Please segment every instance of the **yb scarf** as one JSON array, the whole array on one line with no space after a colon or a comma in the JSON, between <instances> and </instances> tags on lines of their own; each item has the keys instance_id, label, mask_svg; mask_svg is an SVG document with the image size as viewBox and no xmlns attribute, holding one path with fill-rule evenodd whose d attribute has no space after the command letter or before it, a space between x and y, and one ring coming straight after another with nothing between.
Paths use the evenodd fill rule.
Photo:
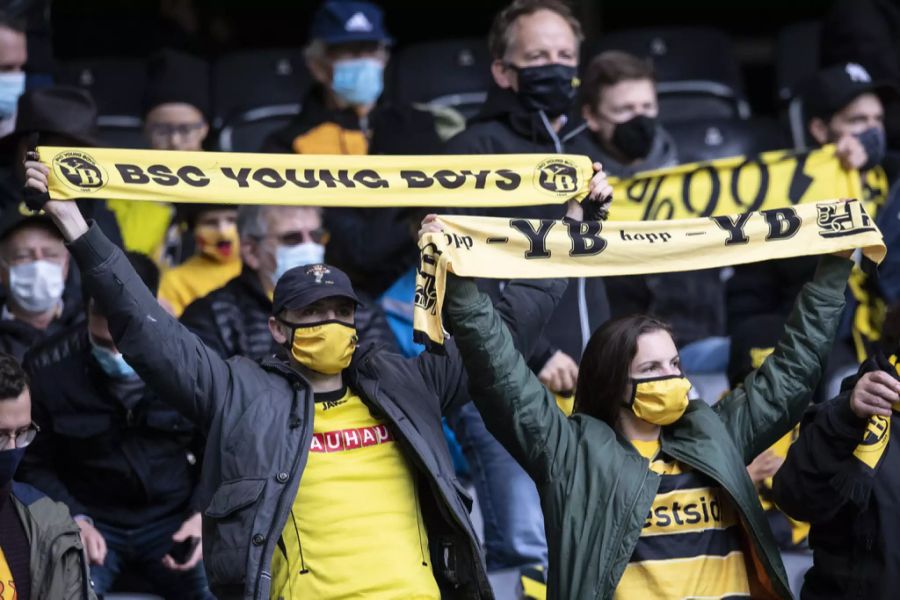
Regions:
<instances>
[{"instance_id":1,"label":"yb scarf","mask_svg":"<svg viewBox=\"0 0 900 600\"><path fill-rule=\"evenodd\" d=\"M296 361L315 372L331 375L338 374L349 366L358 342L357 331L353 326L339 321L326 321L308 325L300 325L283 322L292 329L289 350Z\"/></svg>"},{"instance_id":2,"label":"yb scarf","mask_svg":"<svg viewBox=\"0 0 900 600\"><path fill-rule=\"evenodd\" d=\"M713 268L780 258L814 255L859 248L873 261L880 262L886 253L880 232L858 201L830 201L738 215L658 222L571 222L565 221L442 216L445 232L428 234L419 241L421 254L416 283L414 319L417 342L434 345L443 343L441 319L447 273L481 278L557 278L644 274Z\"/></svg>"},{"instance_id":3,"label":"yb scarf","mask_svg":"<svg viewBox=\"0 0 900 600\"><path fill-rule=\"evenodd\" d=\"M223 263L235 260L239 257L239 248L240 242L238 232L236 226L230 226L224 231L211 227L197 226L194 233L199 248L204 254L217 261Z\"/></svg>"},{"instance_id":4,"label":"yb scarf","mask_svg":"<svg viewBox=\"0 0 900 600\"><path fill-rule=\"evenodd\" d=\"M663 426L672 424L682 416L687 408L689 400L688 394L692 386L685 376L665 376L661 377L632 379L632 396L629 404L632 411L638 418L656 425Z\"/></svg>"},{"instance_id":5,"label":"yb scarf","mask_svg":"<svg viewBox=\"0 0 900 600\"><path fill-rule=\"evenodd\" d=\"M873 475L878 469L890 439L891 429L891 418L878 415L873 415L869 418L863 439L854 451L854 455ZM876 356L875 361L881 364L877 367L895 375L900 375L900 368L897 355L893 355L887 360L887 364L883 364L884 360L883 356ZM900 411L900 403L893 404L893 412Z\"/></svg>"}]
</instances>

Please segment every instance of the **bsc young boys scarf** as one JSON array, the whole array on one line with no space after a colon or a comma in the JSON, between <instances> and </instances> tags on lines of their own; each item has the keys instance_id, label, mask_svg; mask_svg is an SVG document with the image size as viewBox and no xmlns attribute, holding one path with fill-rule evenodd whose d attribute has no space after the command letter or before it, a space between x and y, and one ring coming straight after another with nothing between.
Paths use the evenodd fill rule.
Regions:
<instances>
[{"instance_id":1,"label":"bsc young boys scarf","mask_svg":"<svg viewBox=\"0 0 900 600\"><path fill-rule=\"evenodd\" d=\"M416 286L414 321L416 340L433 348L442 344L444 336L441 319L447 272L463 276L489 278L549 278L626 275L694 270L798 256L814 255L861 248L866 256L877 263L882 260L886 252L881 234L858 200L834 200L736 215L666 221L608 222L577 222L477 217L441 217L445 231L424 235L419 244L421 254Z\"/></svg>"},{"instance_id":2,"label":"bsc young boys scarf","mask_svg":"<svg viewBox=\"0 0 900 600\"><path fill-rule=\"evenodd\" d=\"M589 157L568 155L370 156L255 154L80 148L38 147L40 159L50 170L50 197L61 200L88 197L160 202L305 205L329 207L485 207L555 204L585 197L593 171ZM609 179L616 192L608 220L637 221L705 217L779 208L837 197L868 198L858 172L842 170L832 145L810 152L776 151L748 157L734 157L640 173L628 180Z\"/></svg>"}]
</instances>

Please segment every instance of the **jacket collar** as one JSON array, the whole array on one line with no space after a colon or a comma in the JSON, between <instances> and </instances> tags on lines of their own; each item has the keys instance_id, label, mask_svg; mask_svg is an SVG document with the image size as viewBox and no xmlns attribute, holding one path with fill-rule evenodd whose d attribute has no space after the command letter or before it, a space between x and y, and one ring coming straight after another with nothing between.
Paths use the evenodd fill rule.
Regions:
<instances>
[{"instance_id":1,"label":"jacket collar","mask_svg":"<svg viewBox=\"0 0 900 600\"><path fill-rule=\"evenodd\" d=\"M245 265L244 265L239 275L233 281L245 294L251 296L258 302L261 307L265 307L266 311L271 311L272 305L272 301L264 290L257 271Z\"/></svg>"},{"instance_id":2,"label":"jacket collar","mask_svg":"<svg viewBox=\"0 0 900 600\"><path fill-rule=\"evenodd\" d=\"M567 117L567 121L558 133L549 127L545 116L540 113L530 111L524 107L518 97L512 90L500 88L497 84L492 84L484 105L478 114L472 119L470 123L485 122L498 120L504 122L517 134L536 143L549 144L554 143L554 136L564 143L584 130L585 126L580 117L575 116L574 109Z\"/></svg>"}]
</instances>

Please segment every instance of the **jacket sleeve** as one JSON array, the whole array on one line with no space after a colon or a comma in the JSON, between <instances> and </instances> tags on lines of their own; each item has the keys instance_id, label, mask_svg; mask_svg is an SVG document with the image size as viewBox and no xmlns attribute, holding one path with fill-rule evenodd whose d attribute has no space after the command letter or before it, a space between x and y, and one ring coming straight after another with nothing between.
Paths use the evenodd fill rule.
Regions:
<instances>
[{"instance_id":1,"label":"jacket sleeve","mask_svg":"<svg viewBox=\"0 0 900 600\"><path fill-rule=\"evenodd\" d=\"M68 246L81 271L84 285L108 319L110 331L117 347L143 380L153 387L159 395L194 422L205 433L215 415L231 397L232 374L230 365L163 309L138 276L122 252L108 241L95 224L91 224L90 230Z\"/></svg>"},{"instance_id":2,"label":"jacket sleeve","mask_svg":"<svg viewBox=\"0 0 900 600\"><path fill-rule=\"evenodd\" d=\"M555 280L518 280L510 282L496 301L496 310L508 329L515 347L528 356L538 343L544 327L566 288L567 280ZM468 389L468 377L455 340L452 335L445 343L445 357L424 351L416 358L423 376L435 393L441 400L442 411L446 413L471 400ZM489 296L478 291L477 286L474 291L491 304ZM448 281L456 278L451 274ZM448 327L452 328L452 324L447 322Z\"/></svg>"},{"instance_id":3,"label":"jacket sleeve","mask_svg":"<svg viewBox=\"0 0 900 600\"><path fill-rule=\"evenodd\" d=\"M55 462L60 453L53 427L53 417L46 407L41 389L42 378L31 369L26 359L26 369L31 380L32 410L32 420L42 429L29 447L16 474L16 478L33 486L54 500L65 504L72 515L84 515L92 517L85 506L74 497L58 475L58 468Z\"/></svg>"},{"instance_id":4,"label":"jacket sleeve","mask_svg":"<svg viewBox=\"0 0 900 600\"><path fill-rule=\"evenodd\" d=\"M792 444L784 463L775 476L772 489L775 501L784 512L795 519L813 523L829 521L840 511L849 499L836 491L834 484L835 478L848 469L852 469L856 460L852 455L856 447L863 439L867 425L867 420L858 418L852 411L849 404L850 392L845 392L830 401L811 407L804 416L798 439Z\"/></svg>"},{"instance_id":5,"label":"jacket sleeve","mask_svg":"<svg viewBox=\"0 0 900 600\"><path fill-rule=\"evenodd\" d=\"M445 308L461 358L469 375L468 389L489 430L530 474L538 482L551 478L558 458L573 446L574 431L552 396L528 367L509 330L487 297L479 292L473 282L448 276ZM539 313L548 317L565 287L565 281L555 284L556 298L548 294ZM533 316L526 313L516 316L521 320Z\"/></svg>"},{"instance_id":6,"label":"jacket sleeve","mask_svg":"<svg viewBox=\"0 0 900 600\"><path fill-rule=\"evenodd\" d=\"M737 388L716 404L715 408L742 454L746 464L785 434L797 423L808 404L822 374L825 361L836 335L845 301L844 292L853 261L828 255L821 257L814 279L803 286L774 353Z\"/></svg>"}]
</instances>

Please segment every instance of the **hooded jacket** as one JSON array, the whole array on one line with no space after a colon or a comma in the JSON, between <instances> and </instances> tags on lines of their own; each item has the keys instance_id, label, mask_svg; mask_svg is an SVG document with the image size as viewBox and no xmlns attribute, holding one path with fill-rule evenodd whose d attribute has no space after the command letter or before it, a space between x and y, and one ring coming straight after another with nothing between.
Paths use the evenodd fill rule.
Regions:
<instances>
[{"instance_id":1,"label":"hooded jacket","mask_svg":"<svg viewBox=\"0 0 900 600\"><path fill-rule=\"evenodd\" d=\"M527 111L513 92L494 86L490 91L481 112L471 120L465 130L447 142L445 151L449 154L567 153L594 156L597 150L589 138L586 126L580 119L569 118L559 132L555 131L545 114ZM530 365L538 372L557 349L561 350L578 361L591 335L611 315L604 280L599 277L574 279L565 292L536 348ZM454 209L447 212L500 217L516 217L534 219L561 219L566 213L563 203L537 206L513 206L506 208L470 209ZM480 283L482 290L495 299L502 293L503 281L488 280Z\"/></svg>"}]
</instances>

